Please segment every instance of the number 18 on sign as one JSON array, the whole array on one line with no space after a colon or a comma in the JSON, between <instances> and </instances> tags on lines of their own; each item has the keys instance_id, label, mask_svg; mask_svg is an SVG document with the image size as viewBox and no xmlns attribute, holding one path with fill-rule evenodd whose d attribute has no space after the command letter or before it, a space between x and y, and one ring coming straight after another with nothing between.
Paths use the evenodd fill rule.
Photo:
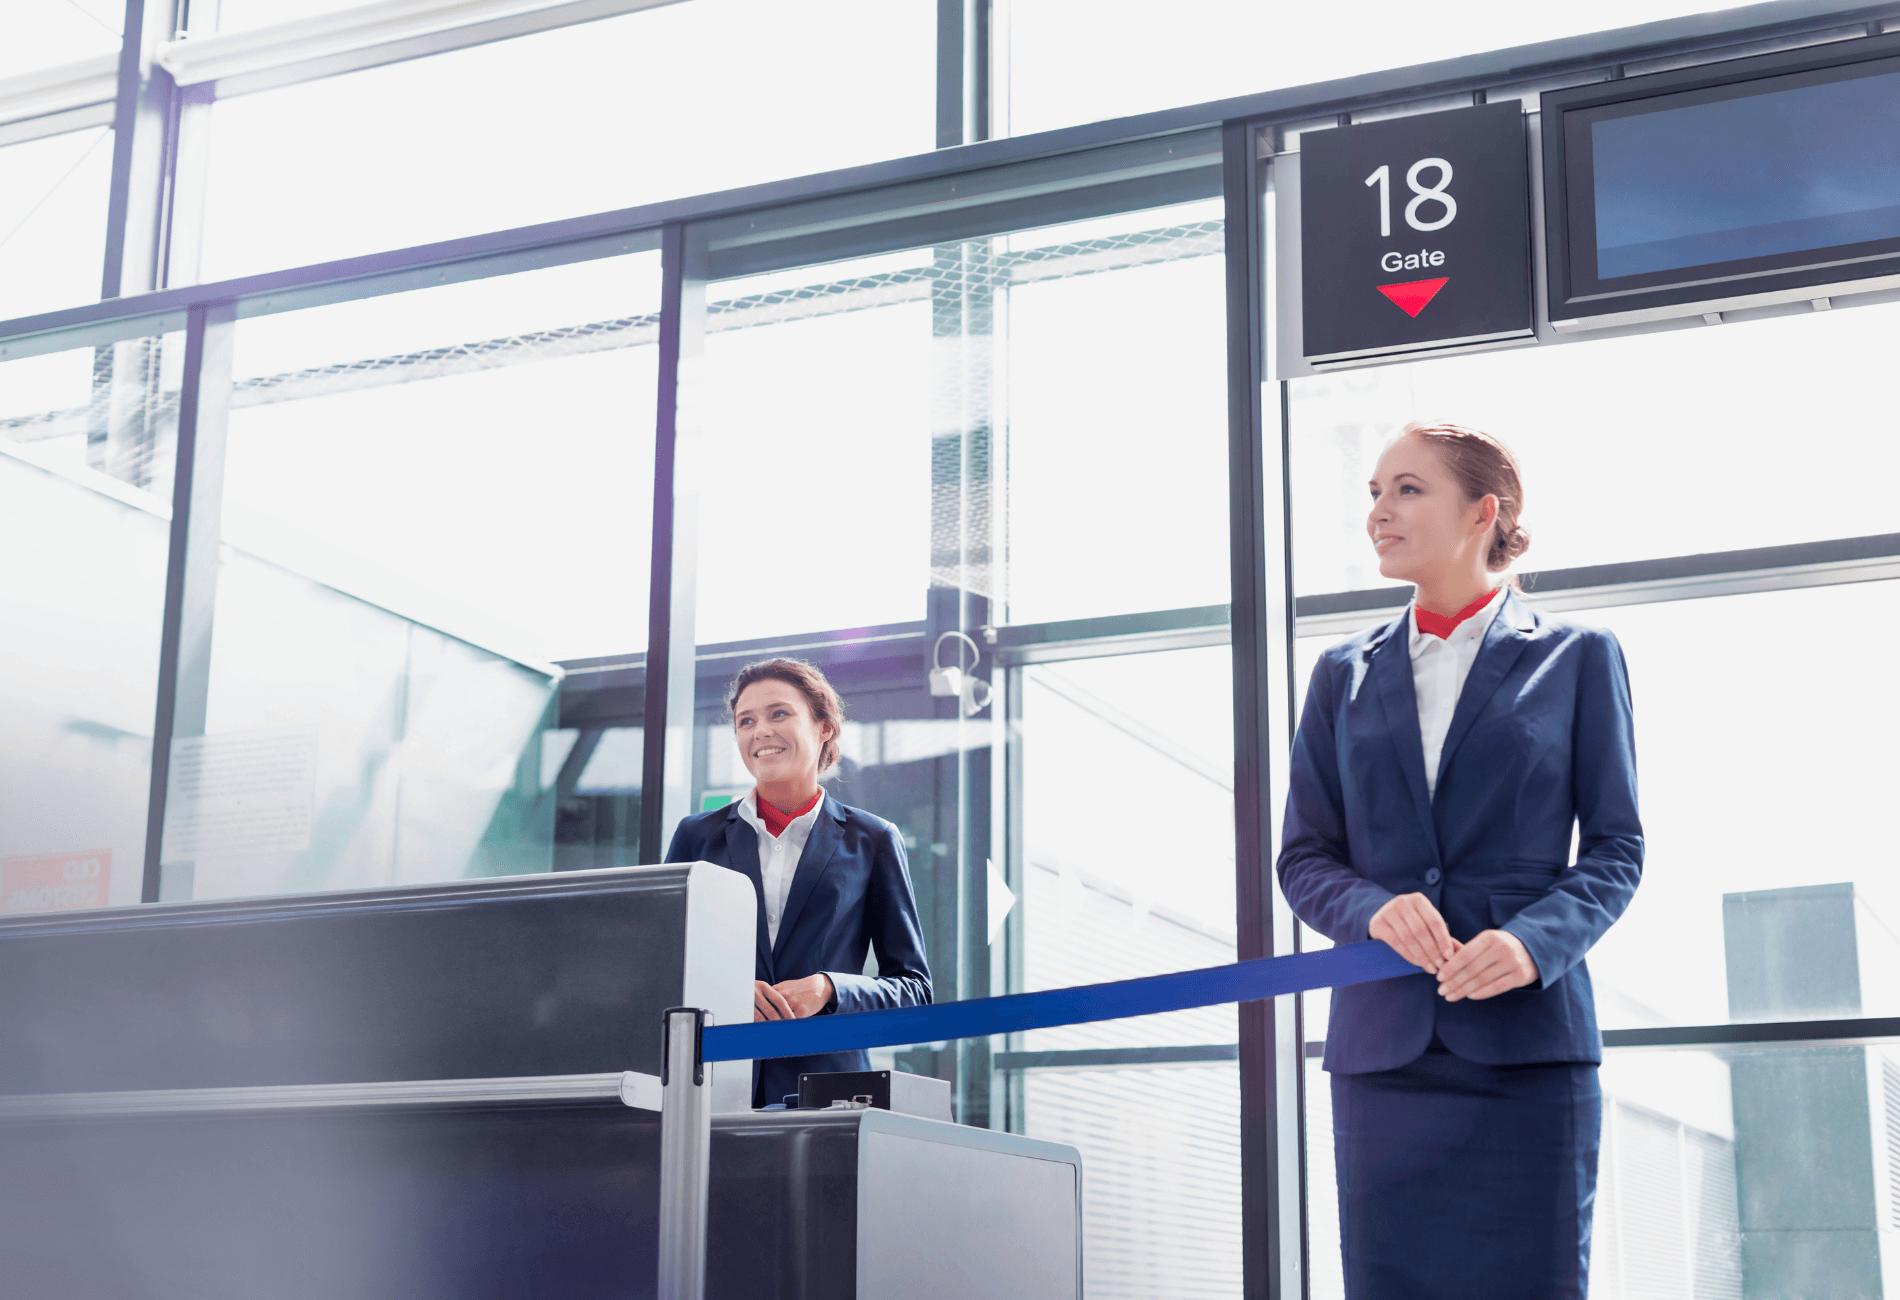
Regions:
<instances>
[{"instance_id":1,"label":"number 18 on sign","mask_svg":"<svg viewBox=\"0 0 1900 1300\"><path fill-rule=\"evenodd\" d=\"M1532 334L1527 143L1519 102L1511 102L1302 133L1300 160L1303 353L1311 361L1335 361L1501 341Z\"/></svg>"}]
</instances>

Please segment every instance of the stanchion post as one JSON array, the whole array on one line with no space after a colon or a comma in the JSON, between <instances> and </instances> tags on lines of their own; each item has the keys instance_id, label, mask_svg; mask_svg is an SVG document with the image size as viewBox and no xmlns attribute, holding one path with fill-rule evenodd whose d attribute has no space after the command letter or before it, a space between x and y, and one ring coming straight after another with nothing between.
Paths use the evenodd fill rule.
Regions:
<instances>
[{"instance_id":1,"label":"stanchion post","mask_svg":"<svg viewBox=\"0 0 1900 1300\"><path fill-rule=\"evenodd\" d=\"M702 1029L714 1019L708 1010L679 1007L663 1012L660 1192L658 1235L658 1300L703 1300L705 1289L706 1233L709 1180L711 1093L702 1051Z\"/></svg>"}]
</instances>

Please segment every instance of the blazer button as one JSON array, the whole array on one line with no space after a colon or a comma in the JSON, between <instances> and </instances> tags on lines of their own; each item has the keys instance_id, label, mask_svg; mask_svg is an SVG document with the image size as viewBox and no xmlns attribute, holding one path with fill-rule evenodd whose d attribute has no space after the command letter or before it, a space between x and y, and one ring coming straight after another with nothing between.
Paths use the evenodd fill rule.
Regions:
<instances>
[{"instance_id":1,"label":"blazer button","mask_svg":"<svg viewBox=\"0 0 1900 1300\"><path fill-rule=\"evenodd\" d=\"M1425 874L1425 881L1427 885L1434 885L1438 884L1441 878L1441 871L1437 868L1430 868Z\"/></svg>"}]
</instances>

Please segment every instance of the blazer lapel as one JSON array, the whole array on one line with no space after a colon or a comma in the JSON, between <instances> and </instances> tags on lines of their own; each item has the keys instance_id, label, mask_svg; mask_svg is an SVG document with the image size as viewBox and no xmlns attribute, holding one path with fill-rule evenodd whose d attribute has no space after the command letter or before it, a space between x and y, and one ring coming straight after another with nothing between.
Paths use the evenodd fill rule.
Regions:
<instances>
[{"instance_id":1,"label":"blazer lapel","mask_svg":"<svg viewBox=\"0 0 1900 1300\"><path fill-rule=\"evenodd\" d=\"M778 927L777 941L773 948L774 956L782 953L817 879L823 874L842 841L840 827L845 819L841 806L827 792L823 809L817 818L802 852Z\"/></svg>"},{"instance_id":2,"label":"blazer lapel","mask_svg":"<svg viewBox=\"0 0 1900 1300\"><path fill-rule=\"evenodd\" d=\"M1422 739L1409 650L1410 608L1389 628L1383 641L1370 651L1370 668L1386 718L1386 730L1396 749L1398 760L1421 821L1429 831L1433 825L1425 777ZM1436 849L1436 833L1430 837Z\"/></svg>"},{"instance_id":3,"label":"blazer lapel","mask_svg":"<svg viewBox=\"0 0 1900 1300\"><path fill-rule=\"evenodd\" d=\"M736 807L728 816L726 835L728 858L732 868L747 876L753 884L759 905L756 910L756 953L757 969L772 974L772 951L765 914L761 868L759 864L757 831L738 814Z\"/></svg>"},{"instance_id":4,"label":"blazer lapel","mask_svg":"<svg viewBox=\"0 0 1900 1300\"><path fill-rule=\"evenodd\" d=\"M1528 644L1527 633L1535 628L1535 617L1522 603L1515 591L1507 591L1504 601L1491 624L1461 691L1441 752L1438 774L1438 788L1443 788L1445 773L1460 744L1470 730L1476 718L1496 692Z\"/></svg>"}]
</instances>

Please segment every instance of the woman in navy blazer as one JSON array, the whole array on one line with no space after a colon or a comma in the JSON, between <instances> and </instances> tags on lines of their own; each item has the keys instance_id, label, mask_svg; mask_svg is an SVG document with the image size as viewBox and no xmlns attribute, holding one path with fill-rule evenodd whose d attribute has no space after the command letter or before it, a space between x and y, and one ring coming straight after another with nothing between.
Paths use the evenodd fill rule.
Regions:
<instances>
[{"instance_id":1,"label":"woman in navy blazer","mask_svg":"<svg viewBox=\"0 0 1900 1300\"><path fill-rule=\"evenodd\" d=\"M830 798L818 784L820 774L837 762L843 710L839 696L817 668L801 660L780 658L745 666L726 695L742 760L758 784L742 801L682 819L669 848L667 863L707 861L741 872L751 880L758 898L755 971L755 1021L929 1004L930 977L902 839L891 823ZM858 1051L756 1062L754 1106L772 1104L797 1091L800 1073L869 1070L868 1054ZM868 951L876 952L879 973L874 978L863 973Z\"/></svg>"},{"instance_id":2,"label":"woman in navy blazer","mask_svg":"<svg viewBox=\"0 0 1900 1300\"><path fill-rule=\"evenodd\" d=\"M1385 940L1422 973L1335 990L1323 1064L1331 1072L1345 1290L1350 1300L1584 1297L1602 1103L1596 1075L1602 1052L1585 954L1630 903L1642 866L1630 698L1623 656L1614 636L1532 610L1494 576L1529 546L1517 519L1523 496L1516 462L1496 439L1451 425L1410 425L1385 453L1374 474L1369 528L1383 575L1417 584L1407 613L1328 650L1315 668L1294 746L1279 878L1293 912L1337 944Z\"/></svg>"}]
</instances>

